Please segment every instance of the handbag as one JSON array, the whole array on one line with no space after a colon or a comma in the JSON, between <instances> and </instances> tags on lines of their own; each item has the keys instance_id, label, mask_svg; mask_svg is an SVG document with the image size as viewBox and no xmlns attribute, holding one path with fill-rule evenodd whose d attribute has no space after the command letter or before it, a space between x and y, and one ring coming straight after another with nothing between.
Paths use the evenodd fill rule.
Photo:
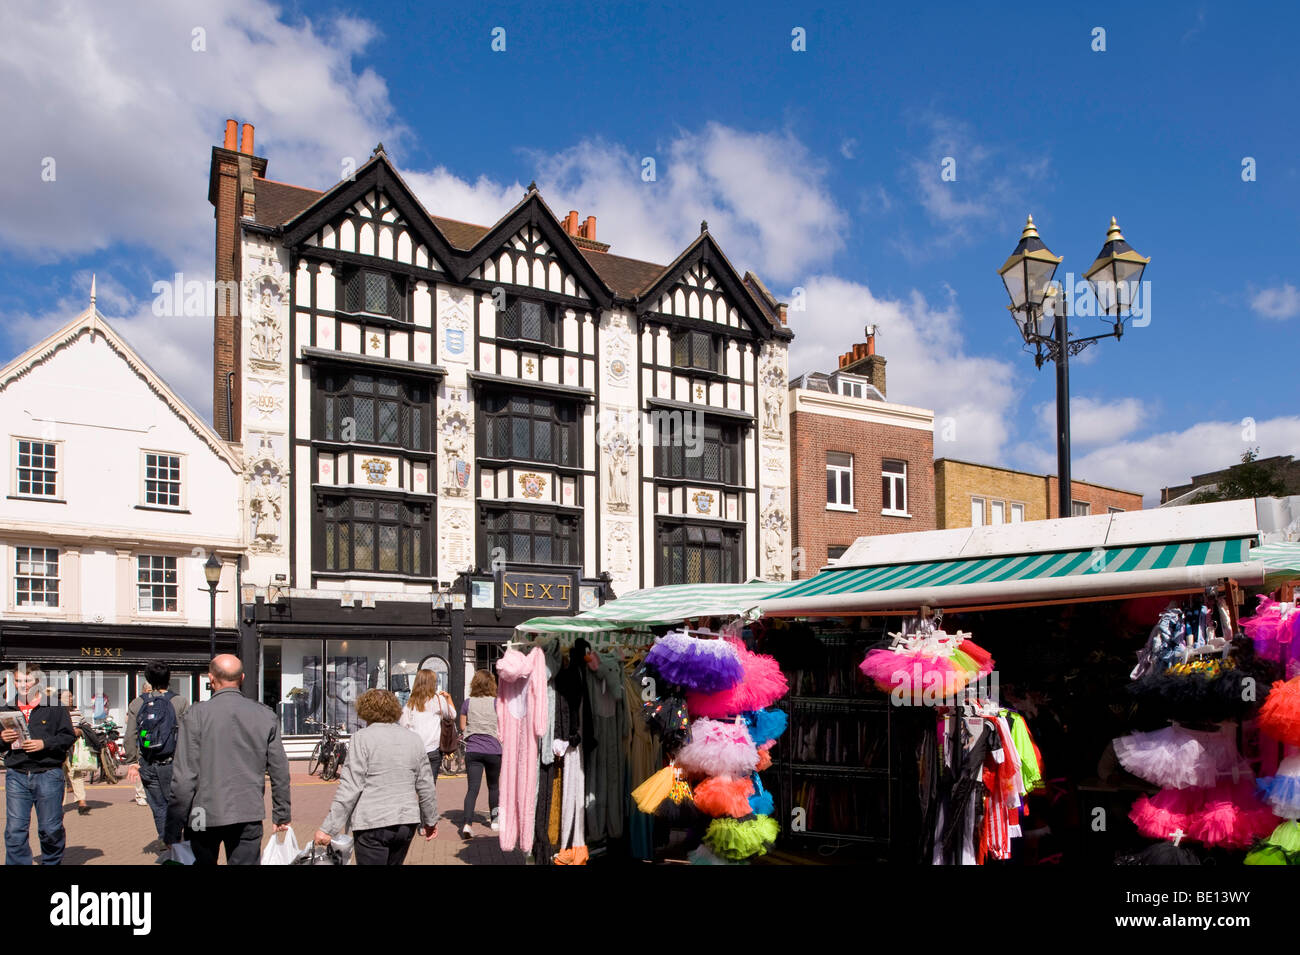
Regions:
<instances>
[{"instance_id":1,"label":"handbag","mask_svg":"<svg viewBox=\"0 0 1300 955\"><path fill-rule=\"evenodd\" d=\"M92 771L98 768L98 758L84 737L78 737L72 749L69 758L69 764L72 772L87 771Z\"/></svg>"},{"instance_id":2,"label":"handbag","mask_svg":"<svg viewBox=\"0 0 1300 955\"><path fill-rule=\"evenodd\" d=\"M342 852L332 845L321 846L313 843L299 853L290 864L295 865L344 865Z\"/></svg>"},{"instance_id":3,"label":"handbag","mask_svg":"<svg viewBox=\"0 0 1300 955\"><path fill-rule=\"evenodd\" d=\"M439 745L439 752L444 753L454 753L457 748L459 736L455 718L442 717ZM449 695L441 691L438 696L440 706L444 704L454 712L454 706Z\"/></svg>"},{"instance_id":4,"label":"handbag","mask_svg":"<svg viewBox=\"0 0 1300 955\"><path fill-rule=\"evenodd\" d=\"M457 747L457 729L454 720L445 718L441 721L441 732L439 744L439 750L443 753L452 753L456 751Z\"/></svg>"}]
</instances>

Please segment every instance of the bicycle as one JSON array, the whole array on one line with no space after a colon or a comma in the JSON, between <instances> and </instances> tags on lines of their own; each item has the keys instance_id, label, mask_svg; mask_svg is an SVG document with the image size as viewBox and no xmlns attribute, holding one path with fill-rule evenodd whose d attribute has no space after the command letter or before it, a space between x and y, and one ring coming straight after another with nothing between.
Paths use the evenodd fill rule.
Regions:
<instances>
[{"instance_id":1,"label":"bicycle","mask_svg":"<svg viewBox=\"0 0 1300 955\"><path fill-rule=\"evenodd\" d=\"M321 781L330 781L337 778L341 767L346 759L347 747L340 737L345 728L344 724L331 725L312 719L307 719L305 724L323 727L321 738L314 747L308 762L308 775L315 775L319 768Z\"/></svg>"}]
</instances>

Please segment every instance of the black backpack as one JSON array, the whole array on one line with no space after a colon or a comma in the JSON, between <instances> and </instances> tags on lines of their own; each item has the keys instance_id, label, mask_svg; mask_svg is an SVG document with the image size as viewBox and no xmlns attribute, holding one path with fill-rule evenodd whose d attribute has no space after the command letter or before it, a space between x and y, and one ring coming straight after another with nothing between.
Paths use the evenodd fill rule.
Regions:
<instances>
[{"instance_id":1,"label":"black backpack","mask_svg":"<svg viewBox=\"0 0 1300 955\"><path fill-rule=\"evenodd\" d=\"M137 731L141 757L146 762L156 762L173 756L176 746L179 724L171 700L176 694L170 690L162 694L152 693L142 698L144 702L137 717Z\"/></svg>"}]
</instances>

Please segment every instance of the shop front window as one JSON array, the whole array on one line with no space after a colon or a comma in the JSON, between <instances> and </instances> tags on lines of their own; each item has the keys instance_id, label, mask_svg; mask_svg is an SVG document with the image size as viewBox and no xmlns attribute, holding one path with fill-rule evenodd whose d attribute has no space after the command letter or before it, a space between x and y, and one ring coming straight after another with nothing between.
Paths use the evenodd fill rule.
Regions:
<instances>
[{"instance_id":1,"label":"shop front window","mask_svg":"<svg viewBox=\"0 0 1300 955\"><path fill-rule=\"evenodd\" d=\"M76 705L83 717L98 726L110 720L124 731L126 724L126 709L131 699L128 674L108 671L73 671L72 684Z\"/></svg>"},{"instance_id":2,"label":"shop front window","mask_svg":"<svg viewBox=\"0 0 1300 955\"><path fill-rule=\"evenodd\" d=\"M336 726L341 725L351 734L363 726L356 714L356 699L369 688L390 688L405 704L419 668L439 669L428 661L439 656L438 641L417 641L286 639L270 639L262 641L262 701L280 714L282 736L318 736L322 731L321 722ZM440 685L446 689L446 661L441 662Z\"/></svg>"}]
</instances>

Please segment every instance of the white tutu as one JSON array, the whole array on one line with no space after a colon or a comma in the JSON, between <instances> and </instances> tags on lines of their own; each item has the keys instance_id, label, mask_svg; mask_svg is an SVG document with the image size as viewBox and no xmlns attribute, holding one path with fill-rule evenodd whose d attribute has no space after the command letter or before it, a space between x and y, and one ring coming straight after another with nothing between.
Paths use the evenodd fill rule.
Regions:
<instances>
[{"instance_id":1,"label":"white tutu","mask_svg":"<svg viewBox=\"0 0 1300 955\"><path fill-rule=\"evenodd\" d=\"M1236 748L1234 730L1232 724L1225 724L1216 731L1196 731L1177 726L1171 726L1149 733L1140 732L1115 739L1113 743L1117 759L1127 771L1155 785L1170 789L1183 789L1195 787L1211 787L1231 776L1235 765L1241 778L1250 777L1251 769Z\"/></svg>"}]
</instances>

